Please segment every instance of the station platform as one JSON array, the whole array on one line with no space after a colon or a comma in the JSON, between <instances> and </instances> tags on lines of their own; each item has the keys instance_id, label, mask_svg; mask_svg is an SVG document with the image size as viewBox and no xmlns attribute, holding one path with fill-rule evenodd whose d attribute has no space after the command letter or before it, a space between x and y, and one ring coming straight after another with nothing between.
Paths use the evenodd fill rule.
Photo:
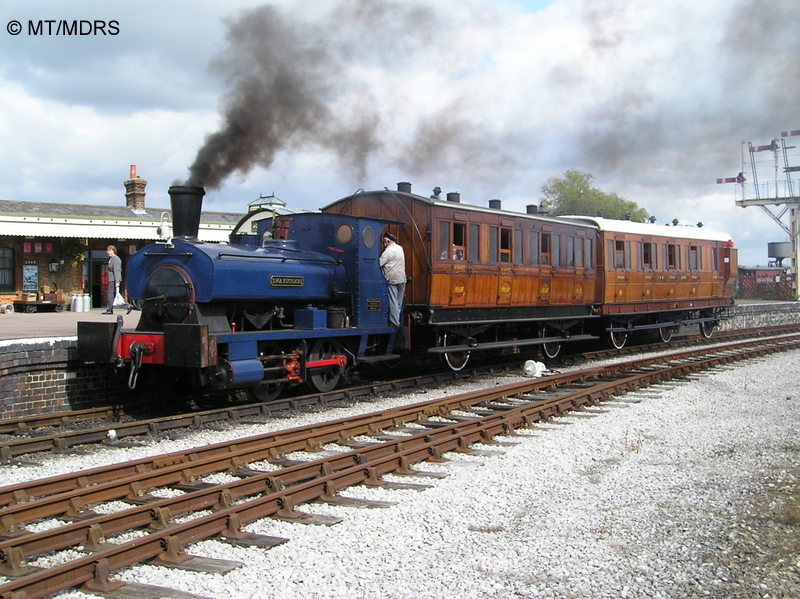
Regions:
<instances>
[{"instance_id":1,"label":"station platform","mask_svg":"<svg viewBox=\"0 0 800 599\"><path fill-rule=\"evenodd\" d=\"M0 341L20 339L45 339L77 337L77 322L82 321L113 321L118 316L122 316L125 328L135 328L138 323L141 312L135 310L126 315L126 309L116 309L113 315L101 314L106 308L96 308L86 312L73 312L69 311L28 313L18 312L0 314Z\"/></svg>"}]
</instances>

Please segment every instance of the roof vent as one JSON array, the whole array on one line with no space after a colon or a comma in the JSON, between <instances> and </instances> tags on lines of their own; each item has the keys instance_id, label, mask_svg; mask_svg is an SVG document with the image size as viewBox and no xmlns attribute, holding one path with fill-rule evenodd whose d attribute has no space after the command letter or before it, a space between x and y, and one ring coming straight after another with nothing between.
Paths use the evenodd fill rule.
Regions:
<instances>
[{"instance_id":1,"label":"roof vent","mask_svg":"<svg viewBox=\"0 0 800 599\"><path fill-rule=\"evenodd\" d=\"M407 193L411 193L411 183L409 182L398 182L397 185L397 191Z\"/></svg>"},{"instance_id":2,"label":"roof vent","mask_svg":"<svg viewBox=\"0 0 800 599\"><path fill-rule=\"evenodd\" d=\"M526 213L529 214L533 215L538 214L538 206L533 204L530 204L526 206Z\"/></svg>"},{"instance_id":3,"label":"roof vent","mask_svg":"<svg viewBox=\"0 0 800 599\"><path fill-rule=\"evenodd\" d=\"M458 192L449 192L446 195L447 202L460 203L460 193Z\"/></svg>"},{"instance_id":4,"label":"roof vent","mask_svg":"<svg viewBox=\"0 0 800 599\"><path fill-rule=\"evenodd\" d=\"M493 209L500 210L501 208L501 201L498 199L493 199L489 200L489 207Z\"/></svg>"}]
</instances>

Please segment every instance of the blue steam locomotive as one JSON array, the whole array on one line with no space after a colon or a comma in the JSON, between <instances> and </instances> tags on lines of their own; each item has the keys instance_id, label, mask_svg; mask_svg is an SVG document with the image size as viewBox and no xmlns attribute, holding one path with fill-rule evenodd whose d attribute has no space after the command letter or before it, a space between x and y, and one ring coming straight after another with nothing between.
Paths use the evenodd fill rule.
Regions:
<instances>
[{"instance_id":1,"label":"blue steam locomotive","mask_svg":"<svg viewBox=\"0 0 800 599\"><path fill-rule=\"evenodd\" d=\"M256 399L267 400L278 396L288 386L305 383L313 390L323 392L334 388L347 369L360 363L392 359L398 331L388 325L387 286L379 267L382 234L397 223L383 219L319 213L296 214L259 221L256 235L234 235L228 244L204 243L197 239L204 188L191 186L174 186L169 189L173 219L173 236L169 241L153 243L136 252L127 263L127 296L143 310L136 330L123 330L122 323L84 322L78 324L78 357L85 361L131 364L129 386L134 387L143 364L173 367L190 376L194 386L217 390L245 388Z\"/></svg>"}]
</instances>

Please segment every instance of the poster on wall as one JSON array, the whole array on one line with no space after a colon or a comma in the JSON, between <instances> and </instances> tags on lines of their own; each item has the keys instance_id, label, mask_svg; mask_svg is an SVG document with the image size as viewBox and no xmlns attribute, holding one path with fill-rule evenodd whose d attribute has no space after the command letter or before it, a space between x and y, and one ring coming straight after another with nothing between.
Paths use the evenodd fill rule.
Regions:
<instances>
[{"instance_id":1,"label":"poster on wall","mask_svg":"<svg viewBox=\"0 0 800 599\"><path fill-rule=\"evenodd\" d=\"M38 292L39 287L38 276L38 264L34 263L30 264L27 263L22 265L22 286L24 292Z\"/></svg>"}]
</instances>

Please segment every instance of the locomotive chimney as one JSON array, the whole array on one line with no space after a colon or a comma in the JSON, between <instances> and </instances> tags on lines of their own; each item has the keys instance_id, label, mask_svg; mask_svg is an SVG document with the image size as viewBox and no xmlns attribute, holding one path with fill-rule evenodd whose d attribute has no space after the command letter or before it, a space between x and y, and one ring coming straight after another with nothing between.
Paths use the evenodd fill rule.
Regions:
<instances>
[{"instance_id":1,"label":"locomotive chimney","mask_svg":"<svg viewBox=\"0 0 800 599\"><path fill-rule=\"evenodd\" d=\"M489 207L493 209L500 210L501 208L501 201L498 199L490 199L489 202Z\"/></svg>"},{"instance_id":2,"label":"locomotive chimney","mask_svg":"<svg viewBox=\"0 0 800 599\"><path fill-rule=\"evenodd\" d=\"M460 193L458 192L449 192L446 195L447 202L460 203Z\"/></svg>"},{"instance_id":3,"label":"locomotive chimney","mask_svg":"<svg viewBox=\"0 0 800 599\"><path fill-rule=\"evenodd\" d=\"M526 206L526 210L527 214L529 214L533 215L538 214L538 206L533 204L530 204Z\"/></svg>"},{"instance_id":4,"label":"locomotive chimney","mask_svg":"<svg viewBox=\"0 0 800 599\"><path fill-rule=\"evenodd\" d=\"M206 190L200 186L188 186L178 185L169 187L168 192L170 196L172 215L173 237L188 240L197 240L203 199Z\"/></svg>"},{"instance_id":5,"label":"locomotive chimney","mask_svg":"<svg viewBox=\"0 0 800 599\"><path fill-rule=\"evenodd\" d=\"M397 185L397 191L407 193L411 193L411 183L409 182L398 182Z\"/></svg>"}]
</instances>

